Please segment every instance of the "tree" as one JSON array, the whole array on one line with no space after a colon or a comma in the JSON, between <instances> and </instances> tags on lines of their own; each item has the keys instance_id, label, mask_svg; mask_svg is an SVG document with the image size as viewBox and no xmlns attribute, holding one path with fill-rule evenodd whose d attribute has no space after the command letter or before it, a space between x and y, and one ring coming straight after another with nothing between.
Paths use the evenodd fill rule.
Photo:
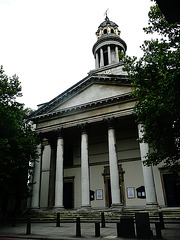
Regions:
<instances>
[{"instance_id":1,"label":"tree","mask_svg":"<svg viewBox=\"0 0 180 240\"><path fill-rule=\"evenodd\" d=\"M20 83L17 76L9 77L5 75L2 65L0 68L0 194L1 206L4 211L7 208L4 206L8 203L8 199L12 197L16 199L16 208L20 200L25 198L29 196L30 192L30 186L28 185L28 181L32 167L32 163L37 159L37 139L34 132L32 130L32 125L28 120L28 116L31 110L27 109L24 109L24 105L16 101L16 98L22 96ZM6 204L2 206L4 202Z\"/></svg>"},{"instance_id":2,"label":"tree","mask_svg":"<svg viewBox=\"0 0 180 240\"><path fill-rule=\"evenodd\" d=\"M144 28L145 33L150 34L154 33L159 34L158 39L153 39L145 41L141 48L143 51L143 55L138 61L136 57L125 57L124 59L125 69L129 74L134 90L132 94L137 100L135 107L135 112L137 116L137 122L143 122L144 126L143 138L139 140L149 143L153 150L148 154L144 164L151 165L151 164L156 165L163 161L165 167L169 167L173 170L179 170L180 148L180 60L179 24L168 24L156 3L155 5L150 8L148 27Z\"/></svg>"}]
</instances>

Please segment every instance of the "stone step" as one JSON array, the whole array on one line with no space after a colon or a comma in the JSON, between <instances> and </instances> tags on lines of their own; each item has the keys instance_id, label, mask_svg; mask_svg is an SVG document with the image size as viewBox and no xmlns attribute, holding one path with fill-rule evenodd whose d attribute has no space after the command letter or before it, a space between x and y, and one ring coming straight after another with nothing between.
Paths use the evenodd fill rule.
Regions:
<instances>
[{"instance_id":1,"label":"stone step","mask_svg":"<svg viewBox=\"0 0 180 240\"><path fill-rule=\"evenodd\" d=\"M72 210L72 211L65 210L60 212L60 220L63 221L75 221L77 217L80 217L81 221L87 221L92 222L97 221L101 221L101 213L104 212L105 220L108 221L119 221L121 216L130 216L135 217L135 213L138 212L147 212L149 213L150 221L155 221L159 220L159 212L162 212L164 221L179 221L180 223L180 209L173 210L169 210L163 211L165 210L161 209L158 211L154 211L136 210L132 210L116 211L112 211L108 210L102 211L95 210L87 211L76 211ZM41 221L46 222L50 221L55 222L56 220L57 214L53 212L46 211L42 211L42 212L31 213L24 216L24 219L28 218L26 217L31 217L32 221Z\"/></svg>"}]
</instances>

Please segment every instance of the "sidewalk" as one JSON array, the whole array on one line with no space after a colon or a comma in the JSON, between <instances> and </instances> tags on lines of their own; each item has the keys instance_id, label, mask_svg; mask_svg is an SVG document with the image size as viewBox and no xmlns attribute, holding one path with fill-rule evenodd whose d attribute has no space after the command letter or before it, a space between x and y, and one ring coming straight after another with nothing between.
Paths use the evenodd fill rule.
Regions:
<instances>
[{"instance_id":1,"label":"sidewalk","mask_svg":"<svg viewBox=\"0 0 180 240\"><path fill-rule=\"evenodd\" d=\"M95 236L95 223L81 223L81 237L76 237L76 223L61 223L60 227L56 227L56 223L31 223L31 234L26 236L26 224L22 223L17 223L14 227L9 224L9 225L0 226L0 240L5 238L34 239L43 239L54 240L79 239L98 239ZM165 224L165 228L162 232L163 239L168 240L180 240L180 224ZM100 237L98 238L105 239L114 239L118 237L117 236L116 223L106 223L106 228L100 228ZM156 236L154 223L153 225L152 223L151 228L153 231L153 235L155 239L155 235ZM126 239L124 238L118 238L119 239Z\"/></svg>"}]
</instances>

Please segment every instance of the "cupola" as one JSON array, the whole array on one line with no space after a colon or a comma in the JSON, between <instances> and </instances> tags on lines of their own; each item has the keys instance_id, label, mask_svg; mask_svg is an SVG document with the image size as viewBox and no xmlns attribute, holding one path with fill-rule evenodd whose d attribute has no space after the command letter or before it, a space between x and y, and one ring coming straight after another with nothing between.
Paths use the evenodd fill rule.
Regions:
<instances>
[{"instance_id":1,"label":"cupola","mask_svg":"<svg viewBox=\"0 0 180 240\"><path fill-rule=\"evenodd\" d=\"M127 48L126 44L120 37L120 31L117 24L109 20L109 19L106 13L106 17L104 21L100 24L96 33L97 39L97 40L92 49L95 60L95 67L96 69L101 68L105 66L115 64L120 62L121 58L121 53L125 53Z\"/></svg>"}]
</instances>

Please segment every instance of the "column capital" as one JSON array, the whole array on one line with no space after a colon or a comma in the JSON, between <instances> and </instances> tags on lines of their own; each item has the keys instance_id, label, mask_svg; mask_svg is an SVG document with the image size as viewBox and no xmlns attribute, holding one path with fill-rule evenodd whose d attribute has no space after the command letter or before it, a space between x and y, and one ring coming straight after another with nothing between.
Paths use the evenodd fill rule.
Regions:
<instances>
[{"instance_id":1,"label":"column capital","mask_svg":"<svg viewBox=\"0 0 180 240\"><path fill-rule=\"evenodd\" d=\"M60 128L58 128L54 130L54 132L57 138L63 138L64 132L64 128L62 127Z\"/></svg>"},{"instance_id":2,"label":"column capital","mask_svg":"<svg viewBox=\"0 0 180 240\"><path fill-rule=\"evenodd\" d=\"M114 124L115 126L115 117L108 117L110 118L105 118L104 121L104 123L105 121L108 127L108 129L111 129L115 127Z\"/></svg>"},{"instance_id":3,"label":"column capital","mask_svg":"<svg viewBox=\"0 0 180 240\"><path fill-rule=\"evenodd\" d=\"M39 134L41 141L45 140L48 141L48 145L49 143L51 147L55 147L56 145L56 137L54 133L54 131L50 131L48 132L44 132Z\"/></svg>"},{"instance_id":4,"label":"column capital","mask_svg":"<svg viewBox=\"0 0 180 240\"><path fill-rule=\"evenodd\" d=\"M86 121L85 123L79 124L78 125L79 129L80 127L81 133L87 133L88 129L88 124Z\"/></svg>"},{"instance_id":5,"label":"column capital","mask_svg":"<svg viewBox=\"0 0 180 240\"><path fill-rule=\"evenodd\" d=\"M138 125L138 130L139 138L141 141L143 137L145 132L144 126L143 122L139 122ZM148 143L143 140L144 141L142 142L147 144Z\"/></svg>"},{"instance_id":6,"label":"column capital","mask_svg":"<svg viewBox=\"0 0 180 240\"><path fill-rule=\"evenodd\" d=\"M40 142L43 142L44 139L47 138L48 132L39 132L37 135L38 139L39 137Z\"/></svg>"}]
</instances>

